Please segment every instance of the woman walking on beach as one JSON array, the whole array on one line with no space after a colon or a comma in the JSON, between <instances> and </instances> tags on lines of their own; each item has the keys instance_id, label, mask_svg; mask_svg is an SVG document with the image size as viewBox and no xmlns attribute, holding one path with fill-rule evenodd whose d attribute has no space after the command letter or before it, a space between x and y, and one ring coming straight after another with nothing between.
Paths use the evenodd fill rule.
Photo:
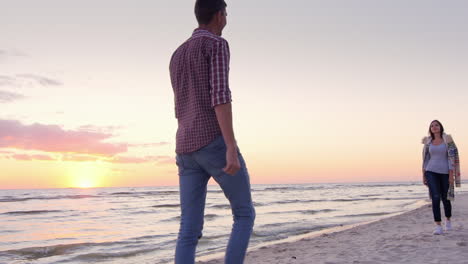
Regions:
<instances>
[{"instance_id":1,"label":"woman walking on beach","mask_svg":"<svg viewBox=\"0 0 468 264\"><path fill-rule=\"evenodd\" d=\"M444 232L441 223L440 201L442 201L446 218L445 229L447 231L451 230L451 222L452 210L451 203L454 199L454 185L460 188L460 168L458 152L457 148L451 136L444 133L444 129L442 124L437 120L430 122L429 132L429 136L423 139L424 148L423 149L423 182L429 189L429 193L432 200L432 208L436 227L433 233L438 236Z\"/></svg>"}]
</instances>

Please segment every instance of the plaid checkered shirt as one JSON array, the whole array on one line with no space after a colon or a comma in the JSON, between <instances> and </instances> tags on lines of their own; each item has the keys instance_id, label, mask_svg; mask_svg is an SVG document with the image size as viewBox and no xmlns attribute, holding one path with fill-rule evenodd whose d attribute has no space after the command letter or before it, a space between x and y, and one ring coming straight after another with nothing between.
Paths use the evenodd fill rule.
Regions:
<instances>
[{"instance_id":1,"label":"plaid checkered shirt","mask_svg":"<svg viewBox=\"0 0 468 264\"><path fill-rule=\"evenodd\" d=\"M206 30L200 29L196 29L190 38L181 45L173 54L170 63L170 74L175 103L175 115L178 121L178 128L176 136L176 153L181 154L190 153L199 149L208 144L221 134L221 132L214 109L214 106L231 102L231 94L228 83L229 65L230 55L228 43L225 39Z\"/></svg>"}]
</instances>

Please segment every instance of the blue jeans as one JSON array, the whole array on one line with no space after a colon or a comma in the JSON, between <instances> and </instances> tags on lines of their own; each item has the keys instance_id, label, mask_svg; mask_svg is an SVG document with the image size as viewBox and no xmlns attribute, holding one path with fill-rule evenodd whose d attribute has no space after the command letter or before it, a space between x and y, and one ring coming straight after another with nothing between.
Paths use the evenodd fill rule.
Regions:
<instances>
[{"instance_id":1,"label":"blue jeans","mask_svg":"<svg viewBox=\"0 0 468 264\"><path fill-rule=\"evenodd\" d=\"M445 216L450 219L452 211L451 202L447 199L447 195L449 187L449 174L441 174L429 171L425 171L425 176L427 180L429 191L432 201L432 206L434 218L434 222L441 222L441 214L440 205L441 199L444 206Z\"/></svg>"},{"instance_id":2,"label":"blue jeans","mask_svg":"<svg viewBox=\"0 0 468 264\"><path fill-rule=\"evenodd\" d=\"M198 241L202 236L202 232L204 220L204 212L207 189L207 184L211 176L212 176L222 189L231 206L234 221L225 256L225 264L241 264L243 262L253 228L255 216L255 212L252 201L251 194L249 176L244 159L238 150L241 169L233 176L224 173L222 169L226 166L226 146L222 135L208 145L193 153L177 155L176 160L179 172L179 179L181 214L180 228L176 246L175 261L176 264L193 264L195 260L195 254Z\"/></svg>"}]
</instances>

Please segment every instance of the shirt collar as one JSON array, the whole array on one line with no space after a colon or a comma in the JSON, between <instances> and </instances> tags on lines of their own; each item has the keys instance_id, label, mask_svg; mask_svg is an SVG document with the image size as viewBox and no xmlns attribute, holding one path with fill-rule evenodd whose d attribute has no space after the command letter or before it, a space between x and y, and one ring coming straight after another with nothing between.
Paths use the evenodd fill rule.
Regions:
<instances>
[{"instance_id":1,"label":"shirt collar","mask_svg":"<svg viewBox=\"0 0 468 264\"><path fill-rule=\"evenodd\" d=\"M214 36L218 36L209 31L205 29L197 28L193 31L193 32L192 36L196 36L202 34L209 34Z\"/></svg>"}]
</instances>

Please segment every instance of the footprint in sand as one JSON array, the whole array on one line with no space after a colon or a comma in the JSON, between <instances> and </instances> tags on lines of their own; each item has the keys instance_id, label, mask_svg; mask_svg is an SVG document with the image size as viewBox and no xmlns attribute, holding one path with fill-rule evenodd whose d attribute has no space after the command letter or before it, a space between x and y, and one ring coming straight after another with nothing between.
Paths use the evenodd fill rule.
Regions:
<instances>
[{"instance_id":1,"label":"footprint in sand","mask_svg":"<svg viewBox=\"0 0 468 264\"><path fill-rule=\"evenodd\" d=\"M457 242L456 245L459 246L467 246L467 243L465 242Z\"/></svg>"}]
</instances>

